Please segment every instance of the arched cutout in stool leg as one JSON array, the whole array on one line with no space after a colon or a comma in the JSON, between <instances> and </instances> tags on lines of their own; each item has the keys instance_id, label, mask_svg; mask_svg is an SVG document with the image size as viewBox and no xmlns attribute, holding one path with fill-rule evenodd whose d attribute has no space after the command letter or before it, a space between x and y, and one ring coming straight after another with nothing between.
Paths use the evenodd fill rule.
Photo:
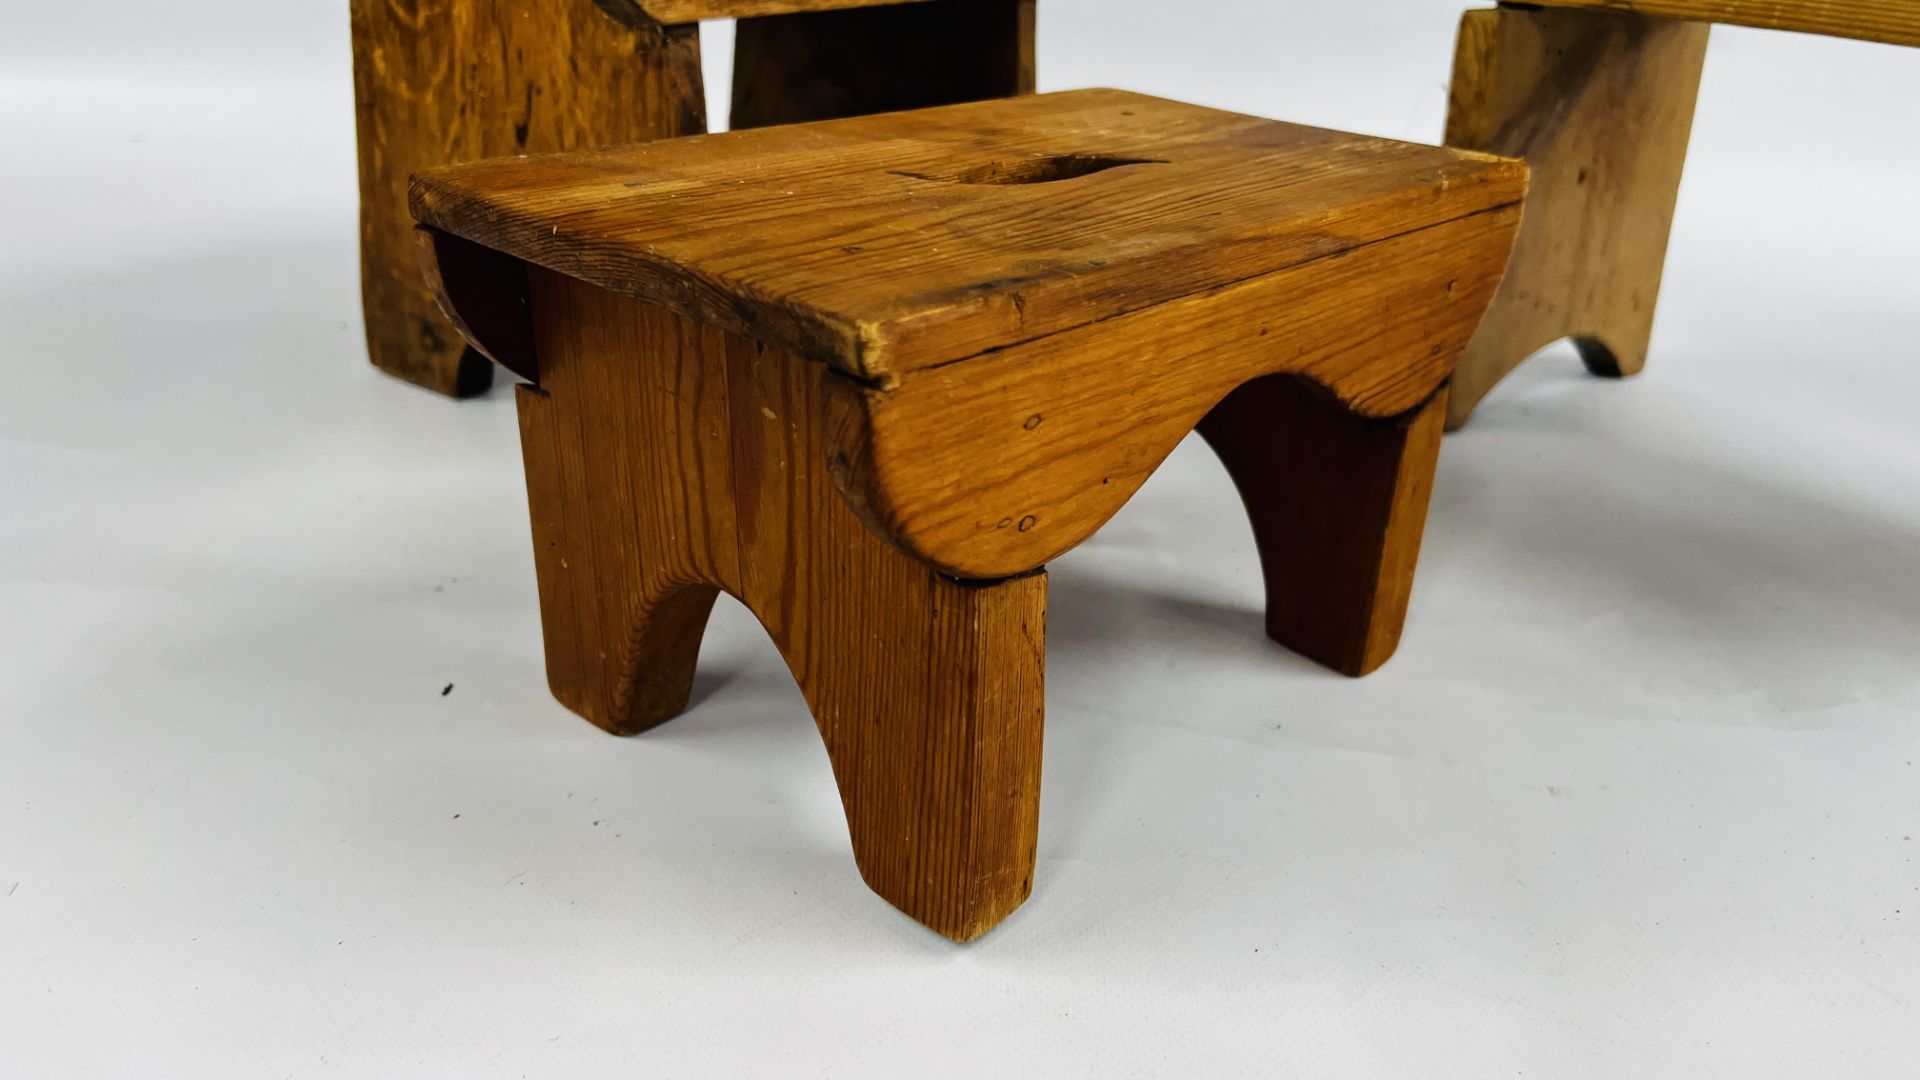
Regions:
<instances>
[{"instance_id":1,"label":"arched cutout in stool leg","mask_svg":"<svg viewBox=\"0 0 1920 1080\"><path fill-rule=\"evenodd\" d=\"M1423 405L1402 416L1378 421L1354 414L1321 387L1292 375L1269 375L1243 384L1212 410L1198 429L1219 455L1246 503L1260 554L1267 595L1267 632L1276 642L1351 677L1365 675L1387 661L1399 644L1424 529L1448 395L1444 386Z\"/></svg>"}]
</instances>

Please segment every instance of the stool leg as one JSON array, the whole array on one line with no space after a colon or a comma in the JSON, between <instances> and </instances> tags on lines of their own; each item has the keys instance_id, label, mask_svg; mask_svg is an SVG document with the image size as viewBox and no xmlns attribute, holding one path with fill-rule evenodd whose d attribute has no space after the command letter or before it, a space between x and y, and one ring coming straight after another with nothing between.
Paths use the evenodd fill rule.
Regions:
<instances>
[{"instance_id":1,"label":"stool leg","mask_svg":"<svg viewBox=\"0 0 1920 1080\"><path fill-rule=\"evenodd\" d=\"M823 737L844 804L857 863L869 887L907 914L942 934L964 942L985 933L1023 902L1030 891L1036 850L1043 711L1046 581L1044 572L993 582L961 582L944 576L893 547L858 519L828 474L822 367L734 338L727 344L744 597L780 648L804 693Z\"/></svg>"},{"instance_id":2,"label":"stool leg","mask_svg":"<svg viewBox=\"0 0 1920 1080\"><path fill-rule=\"evenodd\" d=\"M1503 8L1468 12L1461 26L1447 136L1449 146L1526 158L1531 170L1530 191L1517 244L1506 277L1481 328L1454 373L1448 427L1460 427L1486 393L1529 355L1561 338L1574 338L1589 369L1603 375L1630 376L1644 367L1710 27L1608 12Z\"/></svg>"},{"instance_id":3,"label":"stool leg","mask_svg":"<svg viewBox=\"0 0 1920 1080\"><path fill-rule=\"evenodd\" d=\"M1274 641L1351 677L1368 674L1390 658L1399 642L1424 529L1447 398L1444 388L1423 406L1396 419L1372 420L1353 414L1318 387L1289 375L1258 378L1234 391L1202 421L1199 430L1222 459L1247 505L1260 554L1267 591L1267 631Z\"/></svg>"},{"instance_id":4,"label":"stool leg","mask_svg":"<svg viewBox=\"0 0 1920 1080\"><path fill-rule=\"evenodd\" d=\"M670 515L625 508L626 515L597 514L594 506L623 501L617 489L601 493L587 475L587 455L567 452L582 444L546 393L522 384L518 393L549 687L561 704L609 732L632 735L679 715L689 700L700 644L718 588L666 570L675 560L660 558L655 538L685 534ZM631 533L617 528L622 521L633 522Z\"/></svg>"}]
</instances>

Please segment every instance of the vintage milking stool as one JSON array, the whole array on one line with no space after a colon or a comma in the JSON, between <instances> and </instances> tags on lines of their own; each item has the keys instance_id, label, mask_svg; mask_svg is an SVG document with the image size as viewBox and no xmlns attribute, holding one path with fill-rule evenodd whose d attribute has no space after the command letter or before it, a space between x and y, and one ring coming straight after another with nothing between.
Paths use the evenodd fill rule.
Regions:
<instances>
[{"instance_id":1,"label":"vintage milking stool","mask_svg":"<svg viewBox=\"0 0 1920 1080\"><path fill-rule=\"evenodd\" d=\"M472 352L442 317L419 277L405 195L408 176L419 169L483 158L628 143L705 132L706 118L698 22L736 17L731 124L735 129L898 110L1033 92L1035 0L351 0L359 150L363 300L370 357L377 368L455 397L479 393L491 382L492 365Z\"/></svg>"},{"instance_id":2,"label":"vintage milking stool","mask_svg":"<svg viewBox=\"0 0 1920 1080\"><path fill-rule=\"evenodd\" d=\"M411 189L429 278L473 346L523 378L519 402L550 684L561 702L610 732L639 732L685 707L703 628L718 590L736 595L763 623L801 685L829 751L862 875L881 895L938 932L964 941L991 929L1029 894L1035 856L1048 562L1094 534L1197 424L1225 461L1252 515L1267 585L1269 634L1305 655L1353 676L1373 670L1397 645L1421 537L1452 369L1493 295L1519 221L1525 166L1502 158L1339 134L1099 89L435 170Z\"/></svg>"},{"instance_id":3,"label":"vintage milking stool","mask_svg":"<svg viewBox=\"0 0 1920 1080\"><path fill-rule=\"evenodd\" d=\"M1726 23L1920 46L1920 0L1533 0L1465 14L1459 38L1447 139L1451 146L1525 157L1533 173L1526 218L1506 280L1454 378L1448 427L1462 426L1487 392L1531 354L1560 339L1572 338L1590 370L1623 377L1644 367L1711 24Z\"/></svg>"}]
</instances>

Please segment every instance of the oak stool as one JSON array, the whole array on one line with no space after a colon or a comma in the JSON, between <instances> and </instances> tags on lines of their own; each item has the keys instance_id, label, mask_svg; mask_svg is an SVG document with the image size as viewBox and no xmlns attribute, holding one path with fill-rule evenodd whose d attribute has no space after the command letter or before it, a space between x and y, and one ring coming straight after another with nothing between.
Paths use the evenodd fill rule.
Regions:
<instances>
[{"instance_id":1,"label":"oak stool","mask_svg":"<svg viewBox=\"0 0 1920 1080\"><path fill-rule=\"evenodd\" d=\"M1920 46L1920 0L1531 0L1466 13L1460 30L1447 135L1450 146L1525 157L1533 172L1527 215L1506 280L1454 379L1448 427L1462 426L1485 394L1530 355L1555 341L1572 337L1588 368L1599 375L1627 376L1644 369L1711 24L1724 23Z\"/></svg>"},{"instance_id":2,"label":"oak stool","mask_svg":"<svg viewBox=\"0 0 1920 1080\"><path fill-rule=\"evenodd\" d=\"M766 628L798 680L827 745L861 872L875 891L937 932L965 941L991 929L1029 894L1035 859L1048 561L1080 544L1114 514L1196 424L1224 459L1251 512L1267 581L1269 634L1312 659L1359 676L1392 654L1403 623L1454 363L1492 297L1518 224L1525 166L1505 159L1300 127L1115 91L1089 90L442 169L416 177L411 193L429 276L468 341L525 381L518 394L550 685L562 703L612 733L640 732L684 709L708 612L720 590L740 598Z\"/></svg>"},{"instance_id":3,"label":"oak stool","mask_svg":"<svg viewBox=\"0 0 1920 1080\"><path fill-rule=\"evenodd\" d=\"M1033 92L1035 0L351 0L359 159L363 301L370 359L383 371L452 396L484 392L494 371L443 319L419 276L405 194L408 175L423 168L512 154L549 152L702 133L707 127L698 23L736 17L730 125L741 128L899 110Z\"/></svg>"}]
</instances>

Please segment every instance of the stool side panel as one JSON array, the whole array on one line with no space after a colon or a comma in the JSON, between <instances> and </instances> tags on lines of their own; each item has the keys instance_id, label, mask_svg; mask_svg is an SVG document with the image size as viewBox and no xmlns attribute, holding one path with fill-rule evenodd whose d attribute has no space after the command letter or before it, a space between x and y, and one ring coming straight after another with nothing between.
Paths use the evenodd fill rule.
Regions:
<instances>
[{"instance_id":1,"label":"stool side panel","mask_svg":"<svg viewBox=\"0 0 1920 1080\"><path fill-rule=\"evenodd\" d=\"M914 373L888 389L836 381L837 413L862 419L835 425L843 484L877 527L929 564L961 577L998 577L1041 565L1083 542L1121 508L1201 419L1237 386L1267 375L1293 375L1320 387L1348 411L1365 418L1392 418L1422 405L1446 381L1494 294L1521 215L1512 207L1466 218L1196 297L1038 340L970 362Z\"/></svg>"}]
</instances>

